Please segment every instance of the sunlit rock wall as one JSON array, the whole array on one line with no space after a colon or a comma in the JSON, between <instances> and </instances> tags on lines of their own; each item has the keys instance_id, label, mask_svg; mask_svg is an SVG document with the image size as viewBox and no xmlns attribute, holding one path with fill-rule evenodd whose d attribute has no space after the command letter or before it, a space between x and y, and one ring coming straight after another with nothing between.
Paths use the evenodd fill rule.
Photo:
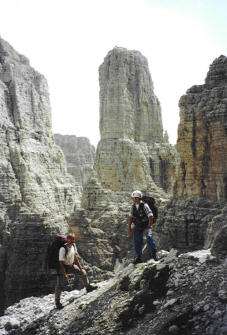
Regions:
<instances>
[{"instance_id":1,"label":"sunlit rock wall","mask_svg":"<svg viewBox=\"0 0 227 335\"><path fill-rule=\"evenodd\" d=\"M54 141L51 129L51 114L47 82L44 77L31 67L27 58L19 54L4 40L0 39L0 152L1 158L0 167L0 262L1 266L0 283L0 296L1 312L4 305L8 305L22 297L40 294L48 291L50 283L46 279L45 266L44 262L48 237L57 231L67 231L68 227L65 218L73 209L75 202L79 204L80 187L75 185L73 178L67 174L65 161L61 151Z\"/></svg>"},{"instance_id":2,"label":"sunlit rock wall","mask_svg":"<svg viewBox=\"0 0 227 335\"><path fill-rule=\"evenodd\" d=\"M160 247L169 249L173 247L182 250L192 250L204 248L211 248L213 254L218 255L227 255L225 236L226 236L226 211L227 189L227 58L224 56L219 56L211 65L204 84L194 86L187 91L185 95L181 97L179 104L180 108L180 123L178 129L177 149L180 156L180 162L174 190L174 198L160 215L159 221L157 227Z\"/></svg>"},{"instance_id":3,"label":"sunlit rock wall","mask_svg":"<svg viewBox=\"0 0 227 335\"><path fill-rule=\"evenodd\" d=\"M179 103L180 109L180 122L178 130L178 134L177 149L181 157L180 162L179 173L177 179L177 185L175 195L180 198L186 198L194 195L221 202L227 200L227 101L227 58L224 56L219 56L211 65L204 85L198 85L194 86L187 91L186 95L182 96Z\"/></svg>"}]
</instances>

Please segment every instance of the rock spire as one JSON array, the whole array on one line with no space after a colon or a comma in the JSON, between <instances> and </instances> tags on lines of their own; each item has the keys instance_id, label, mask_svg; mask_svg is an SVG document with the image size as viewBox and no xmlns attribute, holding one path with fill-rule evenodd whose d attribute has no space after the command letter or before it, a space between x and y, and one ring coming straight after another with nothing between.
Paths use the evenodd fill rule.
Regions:
<instances>
[{"instance_id":1,"label":"rock spire","mask_svg":"<svg viewBox=\"0 0 227 335\"><path fill-rule=\"evenodd\" d=\"M127 139L145 143L163 142L163 130L160 104L154 93L153 84L149 70L147 59L138 51L132 51L122 48L116 47L108 53L99 69L100 95L100 127L101 139Z\"/></svg>"}]
</instances>

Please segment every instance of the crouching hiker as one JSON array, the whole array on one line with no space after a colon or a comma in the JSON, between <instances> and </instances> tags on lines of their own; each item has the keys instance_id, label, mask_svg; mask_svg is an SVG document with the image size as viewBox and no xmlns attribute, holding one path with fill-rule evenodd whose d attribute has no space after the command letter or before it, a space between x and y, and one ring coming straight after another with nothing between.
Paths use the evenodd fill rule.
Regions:
<instances>
[{"instance_id":1,"label":"crouching hiker","mask_svg":"<svg viewBox=\"0 0 227 335\"><path fill-rule=\"evenodd\" d=\"M59 266L57 269L57 280L55 290L55 303L57 308L59 309L63 307L60 301L61 292L65 282L68 282L68 273L72 273L77 276L78 276L80 280L86 288L86 292L91 292L98 287L90 285L85 269L81 265L78 258L78 254L77 249L75 243L75 235L71 233L67 235L67 241L65 245L59 249Z\"/></svg>"}]
</instances>

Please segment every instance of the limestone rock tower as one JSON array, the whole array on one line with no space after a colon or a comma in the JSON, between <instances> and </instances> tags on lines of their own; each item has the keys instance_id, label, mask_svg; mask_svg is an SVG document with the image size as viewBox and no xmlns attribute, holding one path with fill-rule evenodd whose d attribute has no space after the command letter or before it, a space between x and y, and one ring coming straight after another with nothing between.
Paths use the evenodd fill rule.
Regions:
<instances>
[{"instance_id":1,"label":"limestone rock tower","mask_svg":"<svg viewBox=\"0 0 227 335\"><path fill-rule=\"evenodd\" d=\"M100 95L100 127L101 139L97 148L93 172L83 190L82 203L82 208L76 210L71 219L72 227L80 237L78 244L82 257L91 263L95 261L96 268L93 274L102 276L102 270L112 271L116 260L126 257L132 252L131 242L127 235L127 223L130 204L130 195L133 190L138 189L154 196L159 204L168 198L166 191L171 190L173 182L172 178L176 163L176 150L163 139L163 130L160 104L154 93L153 86L146 58L139 52L116 47L108 53L99 69Z\"/></svg>"},{"instance_id":2,"label":"limestone rock tower","mask_svg":"<svg viewBox=\"0 0 227 335\"><path fill-rule=\"evenodd\" d=\"M101 140L98 145L95 163L95 168L102 184L105 188L109 188L115 191L124 191L139 188L147 189L149 184L153 181L166 191L171 189L171 183L169 169L171 164L169 159L173 152L168 144L164 145L161 111L160 103L154 93L152 80L150 74L146 58L139 51L131 51L117 47L108 53L99 69L100 95L100 126Z\"/></svg>"}]
</instances>

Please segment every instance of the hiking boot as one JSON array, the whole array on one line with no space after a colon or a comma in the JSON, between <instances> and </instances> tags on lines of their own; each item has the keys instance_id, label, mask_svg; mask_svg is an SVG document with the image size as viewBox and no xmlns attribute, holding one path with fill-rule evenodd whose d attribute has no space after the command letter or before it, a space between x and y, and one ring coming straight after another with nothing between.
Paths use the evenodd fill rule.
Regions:
<instances>
[{"instance_id":1,"label":"hiking boot","mask_svg":"<svg viewBox=\"0 0 227 335\"><path fill-rule=\"evenodd\" d=\"M151 259L155 259L153 260L158 261L157 257L156 252L152 254Z\"/></svg>"},{"instance_id":2,"label":"hiking boot","mask_svg":"<svg viewBox=\"0 0 227 335\"><path fill-rule=\"evenodd\" d=\"M96 287L98 286L93 286L89 284L86 288L87 293L89 293L98 288Z\"/></svg>"},{"instance_id":3,"label":"hiking boot","mask_svg":"<svg viewBox=\"0 0 227 335\"><path fill-rule=\"evenodd\" d=\"M56 308L58 309L62 309L63 307L63 306L60 302L60 300L56 300L58 301L55 301Z\"/></svg>"},{"instance_id":4,"label":"hiking boot","mask_svg":"<svg viewBox=\"0 0 227 335\"><path fill-rule=\"evenodd\" d=\"M143 263L142 262L142 260L140 256L139 256L135 258L133 262L133 264Z\"/></svg>"}]
</instances>

